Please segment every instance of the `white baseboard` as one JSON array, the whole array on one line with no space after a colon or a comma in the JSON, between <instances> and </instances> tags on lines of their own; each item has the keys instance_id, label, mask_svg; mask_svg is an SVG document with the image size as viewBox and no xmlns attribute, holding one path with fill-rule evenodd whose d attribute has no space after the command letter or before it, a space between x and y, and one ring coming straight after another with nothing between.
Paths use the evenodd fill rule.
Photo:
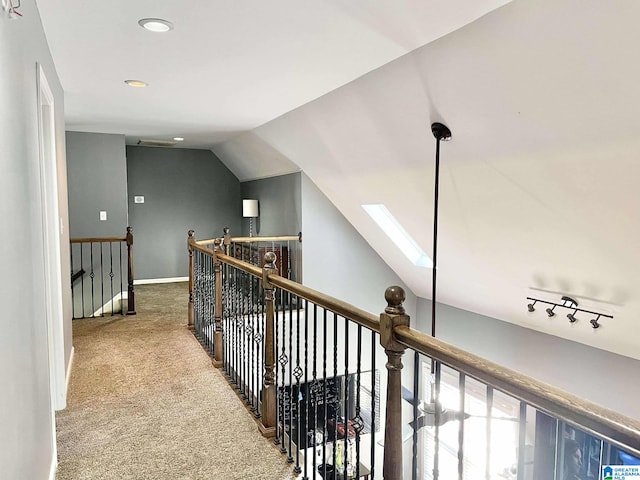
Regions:
<instances>
[{"instance_id":1,"label":"white baseboard","mask_svg":"<svg viewBox=\"0 0 640 480\"><path fill-rule=\"evenodd\" d=\"M75 349L73 345L72 347L69 360L69 362L67 367L66 376L65 397L66 398L68 394L70 379L74 357Z\"/></svg>"},{"instance_id":2,"label":"white baseboard","mask_svg":"<svg viewBox=\"0 0 640 480\"><path fill-rule=\"evenodd\" d=\"M167 283L184 282L189 281L189 277L188 276L184 277L172 277L168 278L146 279L140 279L134 280L134 285L152 284Z\"/></svg>"}]
</instances>

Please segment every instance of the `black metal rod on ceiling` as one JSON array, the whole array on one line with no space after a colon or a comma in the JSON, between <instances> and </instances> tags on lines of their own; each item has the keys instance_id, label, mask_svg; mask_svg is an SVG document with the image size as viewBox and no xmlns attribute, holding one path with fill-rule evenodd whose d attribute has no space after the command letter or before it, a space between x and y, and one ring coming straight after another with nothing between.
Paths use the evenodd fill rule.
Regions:
<instances>
[{"instance_id":1,"label":"black metal rod on ceiling","mask_svg":"<svg viewBox=\"0 0 640 480\"><path fill-rule=\"evenodd\" d=\"M447 140L451 138L451 132L448 127L441 123L436 122L431 125L432 132L436 140L435 174L434 189L434 203L433 226L433 252L432 259L433 263L432 274L432 312L431 336L436 337L436 303L437 281L437 249L438 227L439 193L439 168L440 144L441 140Z\"/></svg>"}]
</instances>

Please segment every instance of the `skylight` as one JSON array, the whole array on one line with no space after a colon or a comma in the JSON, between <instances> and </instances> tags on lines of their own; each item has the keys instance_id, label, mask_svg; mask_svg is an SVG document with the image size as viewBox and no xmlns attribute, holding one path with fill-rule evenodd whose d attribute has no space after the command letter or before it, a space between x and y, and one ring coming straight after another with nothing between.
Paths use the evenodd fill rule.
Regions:
<instances>
[{"instance_id":1,"label":"skylight","mask_svg":"<svg viewBox=\"0 0 640 480\"><path fill-rule=\"evenodd\" d=\"M382 230L414 265L421 267L430 268L433 266L433 262L393 216L385 206L381 204L362 205L362 207L370 216Z\"/></svg>"}]
</instances>

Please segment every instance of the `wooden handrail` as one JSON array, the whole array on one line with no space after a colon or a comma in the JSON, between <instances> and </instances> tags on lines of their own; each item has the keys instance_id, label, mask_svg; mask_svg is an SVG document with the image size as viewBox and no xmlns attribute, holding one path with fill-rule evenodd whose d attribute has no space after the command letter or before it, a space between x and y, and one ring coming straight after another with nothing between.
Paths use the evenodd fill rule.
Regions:
<instances>
[{"instance_id":1,"label":"wooden handrail","mask_svg":"<svg viewBox=\"0 0 640 480\"><path fill-rule=\"evenodd\" d=\"M128 237L88 237L86 238L71 238L69 243L97 243L118 242L126 242Z\"/></svg>"},{"instance_id":2,"label":"wooden handrail","mask_svg":"<svg viewBox=\"0 0 640 480\"><path fill-rule=\"evenodd\" d=\"M397 341L411 349L428 356L517 398L548 414L575 425L584 430L632 452L636 456L640 456L640 422L512 370L506 368L423 333L406 326L398 326L393 329Z\"/></svg>"},{"instance_id":3,"label":"wooden handrail","mask_svg":"<svg viewBox=\"0 0 640 480\"><path fill-rule=\"evenodd\" d=\"M379 332L380 328L380 320L378 316L365 311L340 300L322 293L293 281L287 279L276 274L272 273L268 275L268 281L274 285L298 296L314 303L321 307L328 309L371 330ZM262 269L230 256L222 253L215 254L221 261L244 271L258 277L262 277ZM197 249L212 256L213 252L200 246L193 246Z\"/></svg>"},{"instance_id":4,"label":"wooden handrail","mask_svg":"<svg viewBox=\"0 0 640 480\"><path fill-rule=\"evenodd\" d=\"M279 242L294 241L301 242L301 234L293 236L267 236L245 237L232 237L228 240L231 242L240 243L274 242ZM213 239L199 240L195 242L198 245L211 245L215 243L216 238L211 238Z\"/></svg>"}]
</instances>

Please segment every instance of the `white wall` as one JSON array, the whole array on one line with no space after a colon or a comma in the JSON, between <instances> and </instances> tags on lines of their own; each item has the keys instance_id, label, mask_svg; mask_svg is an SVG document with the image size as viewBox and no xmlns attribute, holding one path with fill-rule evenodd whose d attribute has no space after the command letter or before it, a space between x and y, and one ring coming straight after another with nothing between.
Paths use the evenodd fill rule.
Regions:
<instances>
[{"instance_id":1,"label":"white wall","mask_svg":"<svg viewBox=\"0 0 640 480\"><path fill-rule=\"evenodd\" d=\"M640 396L640 384L636 381L640 366L640 361L518 326L442 304L437 305L437 337L482 357L552 385L636 419L640 419L640 411L637 400ZM430 333L431 301L419 298L417 305L417 325L420 330Z\"/></svg>"},{"instance_id":2,"label":"white wall","mask_svg":"<svg viewBox=\"0 0 640 480\"><path fill-rule=\"evenodd\" d=\"M21 17L12 21L0 12L0 144L2 148L0 159L0 220L3 232L0 250L2 273L0 277L0 302L2 306L0 325L0 477L15 480L38 480L48 478L54 460L53 427L50 403L49 372L45 315L42 211L40 202L36 64L41 64L53 93L56 112L56 132L59 208L61 228L64 323L65 359L68 364L71 351L71 340L68 233L63 103L63 92L48 47L34 0L22 0Z\"/></svg>"}]
</instances>

